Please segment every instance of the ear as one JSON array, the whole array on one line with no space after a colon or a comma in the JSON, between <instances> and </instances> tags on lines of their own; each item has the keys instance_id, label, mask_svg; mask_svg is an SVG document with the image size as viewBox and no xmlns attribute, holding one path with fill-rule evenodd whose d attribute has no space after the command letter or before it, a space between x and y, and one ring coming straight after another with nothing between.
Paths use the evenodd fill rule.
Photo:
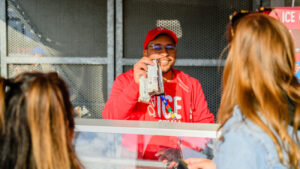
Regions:
<instances>
[{"instance_id":1,"label":"ear","mask_svg":"<svg viewBox=\"0 0 300 169\"><path fill-rule=\"evenodd\" d=\"M144 49L143 54L144 57L148 57L148 50L146 49Z\"/></svg>"}]
</instances>

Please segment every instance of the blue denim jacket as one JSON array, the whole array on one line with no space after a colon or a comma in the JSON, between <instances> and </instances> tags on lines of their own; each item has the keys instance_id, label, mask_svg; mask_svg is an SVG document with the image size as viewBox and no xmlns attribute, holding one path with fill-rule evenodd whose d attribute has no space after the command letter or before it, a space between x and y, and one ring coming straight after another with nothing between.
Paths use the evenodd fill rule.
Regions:
<instances>
[{"instance_id":1,"label":"blue denim jacket","mask_svg":"<svg viewBox=\"0 0 300 169\"><path fill-rule=\"evenodd\" d=\"M234 109L233 115L225 124L222 129L222 132L224 136L224 141L217 141L215 151L215 156L213 161L217 164L217 169L277 169L284 169L288 167L280 163L275 145L272 141L271 138L256 125L248 119L243 118L240 109L236 106ZM288 132L292 133L293 129L294 128L290 127ZM298 137L300 133L298 130Z\"/></svg>"}]
</instances>

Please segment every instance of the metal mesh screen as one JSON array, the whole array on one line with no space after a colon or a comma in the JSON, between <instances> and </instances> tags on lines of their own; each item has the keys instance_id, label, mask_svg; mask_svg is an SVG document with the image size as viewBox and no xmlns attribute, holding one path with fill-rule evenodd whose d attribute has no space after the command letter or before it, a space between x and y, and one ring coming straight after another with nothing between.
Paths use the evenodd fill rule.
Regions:
<instances>
[{"instance_id":1,"label":"metal mesh screen","mask_svg":"<svg viewBox=\"0 0 300 169\"><path fill-rule=\"evenodd\" d=\"M293 2L293 0L285 0L285 6L292 6ZM294 6L300 6L300 0L294 0Z\"/></svg>"},{"instance_id":2,"label":"metal mesh screen","mask_svg":"<svg viewBox=\"0 0 300 169\"><path fill-rule=\"evenodd\" d=\"M62 1L58 0L53 0L49 1L45 0L31 0L27 1L15 0L9 0L8 3L7 15L8 31L8 55L20 54L37 56L54 56L77 57L106 57L107 53L107 9L106 1L88 0L66 0Z\"/></svg>"},{"instance_id":3,"label":"metal mesh screen","mask_svg":"<svg viewBox=\"0 0 300 169\"><path fill-rule=\"evenodd\" d=\"M143 43L146 35L149 30L157 26L163 26L172 30L176 33L179 38L178 47L178 58L203 58L207 59L218 58L222 50L226 45L226 40L225 31L229 16L234 11L238 9L252 9L252 0L230 0L226 1L220 0L188 0L190 1L182 0L125 0L123 5L124 13L124 58L138 58L142 56L143 47Z\"/></svg>"},{"instance_id":4,"label":"metal mesh screen","mask_svg":"<svg viewBox=\"0 0 300 169\"><path fill-rule=\"evenodd\" d=\"M66 81L70 88L71 100L75 109L81 118L94 118L98 119L103 117L101 113L104 107L106 101L107 95L107 66L101 65L64 65L42 64L27 65L15 64L9 64L8 67L8 77L13 77L21 72L28 71L39 71L46 72L55 71Z\"/></svg>"},{"instance_id":5,"label":"metal mesh screen","mask_svg":"<svg viewBox=\"0 0 300 169\"><path fill-rule=\"evenodd\" d=\"M174 68L178 70L180 70L195 78L201 83L204 94L208 104L209 110L216 116L219 107L221 94L222 91L221 84L223 69L223 67L209 67L181 66L175 66ZM132 68L132 66L124 66L124 72L125 72Z\"/></svg>"}]
</instances>

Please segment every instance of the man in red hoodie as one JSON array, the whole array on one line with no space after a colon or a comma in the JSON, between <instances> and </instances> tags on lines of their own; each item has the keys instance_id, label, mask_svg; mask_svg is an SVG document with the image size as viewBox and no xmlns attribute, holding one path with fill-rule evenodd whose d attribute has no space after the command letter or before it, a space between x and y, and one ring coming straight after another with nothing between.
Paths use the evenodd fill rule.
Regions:
<instances>
[{"instance_id":1,"label":"man in red hoodie","mask_svg":"<svg viewBox=\"0 0 300 169\"><path fill-rule=\"evenodd\" d=\"M209 111L207 104L201 85L198 80L180 71L173 68L176 60L176 47L178 39L175 33L163 27L158 27L149 31L144 42L144 49L143 56L134 66L131 70L118 76L115 81L112 87L111 93L102 113L104 119L134 120L153 121L171 121L182 122L205 123L214 123L214 116ZM172 119L161 99L159 96L151 96L151 104L149 104L138 102L139 92L139 79L142 75L146 77L147 67L148 64L153 65L152 59L159 59L163 75L165 95L165 97L176 116L176 119ZM177 146L177 141L171 137L165 137L166 143L169 147L173 139L174 144L172 147ZM163 144L161 138L159 136L150 139L148 146L149 148L150 143L160 139L159 142ZM144 157L147 156L152 156L149 149L148 153L142 153L144 154L142 158L154 159L157 157ZM159 149L152 145L151 144L152 154Z\"/></svg>"}]
</instances>

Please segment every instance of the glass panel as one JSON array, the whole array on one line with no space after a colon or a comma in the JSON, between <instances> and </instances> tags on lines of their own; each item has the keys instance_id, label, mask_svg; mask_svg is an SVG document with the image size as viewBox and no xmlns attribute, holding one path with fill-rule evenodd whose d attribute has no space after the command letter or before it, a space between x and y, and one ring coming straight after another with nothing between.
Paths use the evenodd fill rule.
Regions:
<instances>
[{"instance_id":1,"label":"glass panel","mask_svg":"<svg viewBox=\"0 0 300 169\"><path fill-rule=\"evenodd\" d=\"M66 0L62 1L58 0L47 1L31 0L27 1L15 0L9 0L8 3L7 15L8 29L8 56L19 54L31 56L54 56L77 57L106 57L107 53L107 9L106 1L88 0L90 1L80 0Z\"/></svg>"},{"instance_id":2,"label":"glass panel","mask_svg":"<svg viewBox=\"0 0 300 169\"><path fill-rule=\"evenodd\" d=\"M162 136L154 135L145 135L123 134L98 133L90 132L77 132L76 135L75 143L76 152L84 165L88 169L92 169L123 168L143 168L147 167L156 168L164 168L168 164L164 164L158 160L163 160L165 156L176 162L183 159L200 157L212 159L213 155L212 150L212 138L190 137ZM158 154L162 152L162 156Z\"/></svg>"},{"instance_id":3,"label":"glass panel","mask_svg":"<svg viewBox=\"0 0 300 169\"><path fill-rule=\"evenodd\" d=\"M109 120L100 120L100 126L96 126L90 127L93 132L87 130L83 131L76 131L74 142L75 149L81 161L87 169L132 169L139 168L148 169L165 168L168 163L162 163L162 160L167 160L175 162L180 162L185 159L198 157L212 159L215 137L205 136L195 132L195 134L188 132L193 132L192 124L184 124L188 127L183 129L185 132L195 136L192 137L188 136L181 136L181 133L176 130L176 128L180 128L183 124L172 124L173 129L170 129L172 123L165 123L165 130L169 130L165 132L157 130L158 135L151 135L152 132L159 127L154 124L154 122L150 123L145 122L141 123L129 122L132 124L139 124L137 125L132 125L130 130L126 129L126 121L122 121L122 125L116 125L117 123L111 122L111 125L106 126L106 125L101 126L101 122ZM211 135L216 135L216 127L215 130L211 130L199 129L198 131L214 133ZM141 134L127 134L133 131L141 131ZM167 132L168 132L175 136L166 136ZM119 128L119 133L113 128ZM206 125L211 127L214 125ZM146 128L144 131L140 129ZM104 130L106 132L100 132Z\"/></svg>"},{"instance_id":4,"label":"glass panel","mask_svg":"<svg viewBox=\"0 0 300 169\"><path fill-rule=\"evenodd\" d=\"M12 64L8 64L8 77L13 77L18 74L25 71L37 71L48 72L55 71L66 81L70 88L71 100L78 118L94 118L98 119L102 118L101 111L102 113L107 96L107 66L103 65L66 65L44 64L34 64L30 65Z\"/></svg>"}]
</instances>

